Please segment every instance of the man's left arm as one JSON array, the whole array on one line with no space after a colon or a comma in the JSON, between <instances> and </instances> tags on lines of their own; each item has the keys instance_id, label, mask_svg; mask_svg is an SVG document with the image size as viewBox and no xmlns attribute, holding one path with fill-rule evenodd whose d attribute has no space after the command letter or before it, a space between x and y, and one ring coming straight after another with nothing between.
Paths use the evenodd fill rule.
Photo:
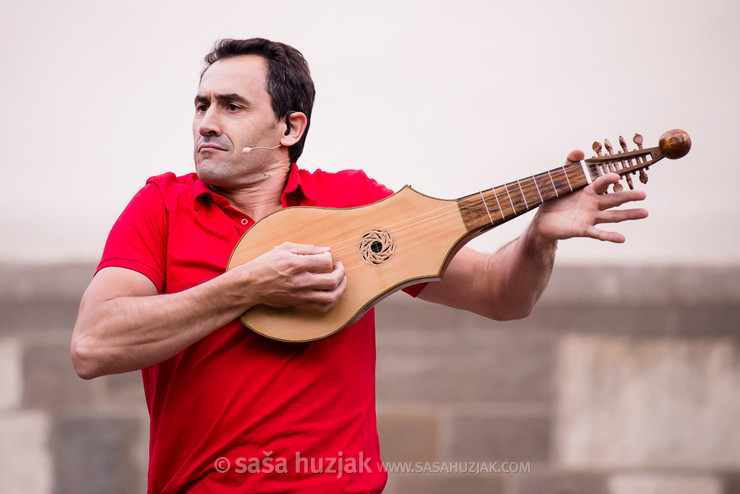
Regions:
<instances>
[{"instance_id":1,"label":"man's left arm","mask_svg":"<svg viewBox=\"0 0 740 494\"><path fill-rule=\"evenodd\" d=\"M588 237L616 243L624 242L624 235L600 229L595 225L645 218L648 214L645 209L630 209L618 210L613 208L629 202L644 200L645 192L632 190L606 194L608 187L619 180L619 175L610 174L601 177L582 190L542 205L524 233L495 253L488 255L466 248L461 249L450 262L441 282L427 284L418 297L429 301L469 311L498 320L518 319L528 316L547 285L552 270L558 240L576 237ZM582 151L574 151L568 157L569 162L580 161L584 157Z\"/></svg>"}]
</instances>

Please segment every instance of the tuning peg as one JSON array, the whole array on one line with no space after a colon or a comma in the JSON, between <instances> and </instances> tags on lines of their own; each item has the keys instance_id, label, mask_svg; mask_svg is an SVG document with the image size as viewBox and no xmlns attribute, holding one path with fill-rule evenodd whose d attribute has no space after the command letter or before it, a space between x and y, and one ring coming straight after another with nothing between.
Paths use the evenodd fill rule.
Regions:
<instances>
[{"instance_id":1,"label":"tuning peg","mask_svg":"<svg viewBox=\"0 0 740 494\"><path fill-rule=\"evenodd\" d=\"M608 155L610 156L613 155L613 147L611 143L608 139L604 139L604 146ZM617 168L616 164L615 162L610 160L606 163L605 164L605 168L606 166L608 172L615 172Z\"/></svg>"},{"instance_id":2,"label":"tuning peg","mask_svg":"<svg viewBox=\"0 0 740 494\"><path fill-rule=\"evenodd\" d=\"M621 182L618 182L614 184L612 188L613 188L613 192L619 192L623 190L623 186L622 186Z\"/></svg>"},{"instance_id":3,"label":"tuning peg","mask_svg":"<svg viewBox=\"0 0 740 494\"><path fill-rule=\"evenodd\" d=\"M642 142L643 144L643 136L637 133L636 133L633 139L633 142L637 145L639 150L643 149Z\"/></svg>"},{"instance_id":4,"label":"tuning peg","mask_svg":"<svg viewBox=\"0 0 740 494\"><path fill-rule=\"evenodd\" d=\"M641 183L645 184L648 182L648 178L647 174L644 169L640 169L639 172L639 179Z\"/></svg>"},{"instance_id":5,"label":"tuning peg","mask_svg":"<svg viewBox=\"0 0 740 494\"><path fill-rule=\"evenodd\" d=\"M628 150L626 142L623 136L619 135L619 143L621 147L622 151L623 154L628 152L630 150ZM620 169L628 168L632 166L632 161L629 159L623 159L620 163Z\"/></svg>"},{"instance_id":6,"label":"tuning peg","mask_svg":"<svg viewBox=\"0 0 740 494\"><path fill-rule=\"evenodd\" d=\"M634 189L632 178L630 174L626 174L625 177L630 190Z\"/></svg>"},{"instance_id":7,"label":"tuning peg","mask_svg":"<svg viewBox=\"0 0 740 494\"><path fill-rule=\"evenodd\" d=\"M624 153L628 152L626 142L623 136L619 136L619 143Z\"/></svg>"},{"instance_id":8,"label":"tuning peg","mask_svg":"<svg viewBox=\"0 0 740 494\"><path fill-rule=\"evenodd\" d=\"M601 149L602 151L602 146L598 141L594 141L592 148L595 153L597 153L597 156L602 156Z\"/></svg>"},{"instance_id":9,"label":"tuning peg","mask_svg":"<svg viewBox=\"0 0 740 494\"><path fill-rule=\"evenodd\" d=\"M640 133L636 133L633 138L633 142L637 145L639 151L643 149L643 137ZM645 162L645 157L643 156L638 156L636 159L637 163L641 163Z\"/></svg>"}]
</instances>

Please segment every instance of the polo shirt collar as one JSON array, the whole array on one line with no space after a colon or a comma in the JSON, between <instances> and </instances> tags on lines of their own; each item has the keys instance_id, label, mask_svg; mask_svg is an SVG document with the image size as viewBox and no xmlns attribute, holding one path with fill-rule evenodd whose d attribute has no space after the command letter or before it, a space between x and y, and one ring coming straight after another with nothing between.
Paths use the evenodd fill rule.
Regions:
<instances>
[{"instance_id":1,"label":"polo shirt collar","mask_svg":"<svg viewBox=\"0 0 740 494\"><path fill-rule=\"evenodd\" d=\"M302 178L296 163L292 163L281 197L281 203L284 207L289 206L298 205L303 202L304 198L309 200L315 202L315 192L310 183L306 183ZM210 189L207 184L199 179L196 174L193 190L194 198L194 205L197 210L201 203L207 198L215 196L221 197Z\"/></svg>"},{"instance_id":2,"label":"polo shirt collar","mask_svg":"<svg viewBox=\"0 0 740 494\"><path fill-rule=\"evenodd\" d=\"M316 202L316 195L311 183L304 181L296 163L293 163L289 172L285 187L281 196L281 203L284 207L287 206L300 205L305 198L309 201Z\"/></svg>"},{"instance_id":3,"label":"polo shirt collar","mask_svg":"<svg viewBox=\"0 0 740 494\"><path fill-rule=\"evenodd\" d=\"M194 202L194 206L196 210L200 208L200 203L205 201L213 192L208 188L208 186L195 175L194 185L193 186Z\"/></svg>"}]
</instances>

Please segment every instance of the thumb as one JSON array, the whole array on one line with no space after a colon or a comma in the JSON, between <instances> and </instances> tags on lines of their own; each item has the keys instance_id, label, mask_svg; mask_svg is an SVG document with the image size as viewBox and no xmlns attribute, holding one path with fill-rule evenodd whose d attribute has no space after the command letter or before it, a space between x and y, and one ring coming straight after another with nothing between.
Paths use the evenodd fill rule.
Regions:
<instances>
[{"instance_id":1,"label":"thumb","mask_svg":"<svg viewBox=\"0 0 740 494\"><path fill-rule=\"evenodd\" d=\"M577 162L581 161L584 157L585 155L583 151L581 150L572 150L568 155L566 159L566 163L570 163Z\"/></svg>"},{"instance_id":2,"label":"thumb","mask_svg":"<svg viewBox=\"0 0 740 494\"><path fill-rule=\"evenodd\" d=\"M299 255L313 255L326 253L331 251L329 247L321 247L309 244L298 244L285 242L282 246L286 247L291 253Z\"/></svg>"}]
</instances>

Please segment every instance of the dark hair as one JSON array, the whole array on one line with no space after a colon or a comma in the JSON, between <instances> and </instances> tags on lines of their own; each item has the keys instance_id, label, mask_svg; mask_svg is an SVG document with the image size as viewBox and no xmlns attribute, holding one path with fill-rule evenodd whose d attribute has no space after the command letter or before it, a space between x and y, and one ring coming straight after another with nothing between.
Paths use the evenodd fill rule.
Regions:
<instances>
[{"instance_id":1,"label":"dark hair","mask_svg":"<svg viewBox=\"0 0 740 494\"><path fill-rule=\"evenodd\" d=\"M313 104L315 97L315 90L307 62L300 52L287 44L276 42L261 38L252 38L243 40L231 39L223 39L216 42L212 51L205 56L206 67L201 74L201 78L208 68L217 60L244 55L257 55L263 57L267 64L267 85L266 89L272 100L272 107L278 120L284 119L289 111L298 111L304 113L307 118L307 126L300 140L289 148L289 155L292 162L296 162L302 153L310 123Z\"/></svg>"}]
</instances>

